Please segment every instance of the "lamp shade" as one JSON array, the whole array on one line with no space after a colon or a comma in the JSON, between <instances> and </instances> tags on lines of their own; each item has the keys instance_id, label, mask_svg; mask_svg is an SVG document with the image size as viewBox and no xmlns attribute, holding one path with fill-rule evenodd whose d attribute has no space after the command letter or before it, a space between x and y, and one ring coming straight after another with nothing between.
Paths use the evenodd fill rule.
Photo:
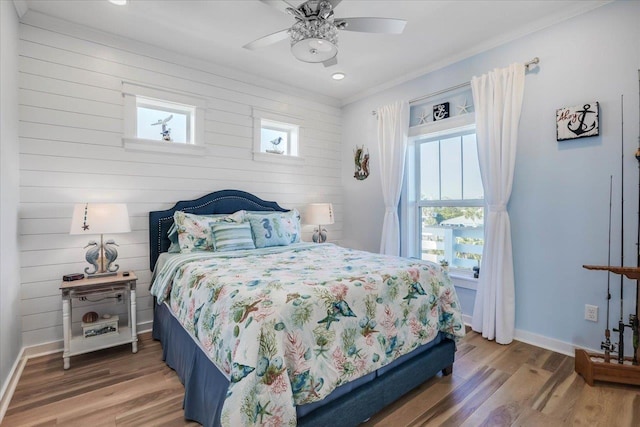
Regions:
<instances>
[{"instance_id":1,"label":"lamp shade","mask_svg":"<svg viewBox=\"0 0 640 427\"><path fill-rule=\"evenodd\" d=\"M131 231L128 212L126 204L99 204L85 203L75 205L70 228L70 234L84 234L88 235L103 234L125 233Z\"/></svg>"},{"instance_id":2,"label":"lamp shade","mask_svg":"<svg viewBox=\"0 0 640 427\"><path fill-rule=\"evenodd\" d=\"M305 223L309 224L320 225L334 224L333 208L331 203L315 203L310 205L306 208L305 215Z\"/></svg>"}]
</instances>

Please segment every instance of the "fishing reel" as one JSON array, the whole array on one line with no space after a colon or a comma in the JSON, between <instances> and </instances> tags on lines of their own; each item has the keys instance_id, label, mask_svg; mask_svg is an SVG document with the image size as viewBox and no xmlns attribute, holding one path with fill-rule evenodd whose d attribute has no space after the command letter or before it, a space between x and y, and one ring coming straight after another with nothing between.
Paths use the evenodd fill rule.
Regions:
<instances>
[{"instance_id":1,"label":"fishing reel","mask_svg":"<svg viewBox=\"0 0 640 427\"><path fill-rule=\"evenodd\" d=\"M601 342L601 346L600 348L606 352L604 353L615 353L616 346L607 339L607 341L605 341Z\"/></svg>"}]
</instances>

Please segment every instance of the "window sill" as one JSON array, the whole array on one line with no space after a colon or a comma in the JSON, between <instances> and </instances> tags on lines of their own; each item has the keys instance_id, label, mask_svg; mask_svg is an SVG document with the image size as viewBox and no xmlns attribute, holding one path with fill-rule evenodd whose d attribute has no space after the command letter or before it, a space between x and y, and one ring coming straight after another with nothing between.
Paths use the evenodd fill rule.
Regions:
<instances>
[{"instance_id":1,"label":"window sill","mask_svg":"<svg viewBox=\"0 0 640 427\"><path fill-rule=\"evenodd\" d=\"M268 153L260 152L253 152L253 161L261 161L277 163L286 164L296 164L301 165L305 163L305 159L301 157L297 156L293 156L277 154Z\"/></svg>"},{"instance_id":2,"label":"window sill","mask_svg":"<svg viewBox=\"0 0 640 427\"><path fill-rule=\"evenodd\" d=\"M124 149L131 151L141 151L157 153L180 154L199 156L206 153L207 150L205 146L192 144L176 143L167 142L152 140L133 138L123 138Z\"/></svg>"},{"instance_id":3,"label":"window sill","mask_svg":"<svg viewBox=\"0 0 640 427\"><path fill-rule=\"evenodd\" d=\"M477 291L477 285L478 279L473 277L473 275L462 271L451 271L449 275L451 278L454 286L462 288Z\"/></svg>"}]
</instances>

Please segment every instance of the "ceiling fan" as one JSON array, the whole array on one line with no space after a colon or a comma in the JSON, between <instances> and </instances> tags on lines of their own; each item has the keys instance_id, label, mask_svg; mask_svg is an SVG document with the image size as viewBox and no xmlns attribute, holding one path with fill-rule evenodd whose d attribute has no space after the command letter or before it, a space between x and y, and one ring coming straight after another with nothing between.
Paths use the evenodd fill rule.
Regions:
<instances>
[{"instance_id":1,"label":"ceiling fan","mask_svg":"<svg viewBox=\"0 0 640 427\"><path fill-rule=\"evenodd\" d=\"M293 16L296 22L291 27L260 38L247 44L244 48L252 50L264 47L290 37L292 54L302 62L321 63L326 67L337 64L338 42L338 30L372 33L401 34L406 24L405 20L389 18L368 17L334 18L334 8L340 4L342 0L306 0L297 7L286 0L259 0L265 3Z\"/></svg>"}]
</instances>

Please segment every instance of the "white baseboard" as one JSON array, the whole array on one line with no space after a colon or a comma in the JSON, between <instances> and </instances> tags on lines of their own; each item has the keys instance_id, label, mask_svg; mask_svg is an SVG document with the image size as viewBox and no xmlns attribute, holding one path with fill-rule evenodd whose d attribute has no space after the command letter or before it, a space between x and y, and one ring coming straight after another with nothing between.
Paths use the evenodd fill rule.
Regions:
<instances>
[{"instance_id":1,"label":"white baseboard","mask_svg":"<svg viewBox=\"0 0 640 427\"><path fill-rule=\"evenodd\" d=\"M55 341L26 347L22 347L20 352L13 365L7 380L0 390L0 422L1 424L21 375L26 364L29 359L63 351L64 347L63 340ZM138 323L137 330L138 334L152 331L153 320L144 322Z\"/></svg>"},{"instance_id":2,"label":"white baseboard","mask_svg":"<svg viewBox=\"0 0 640 427\"><path fill-rule=\"evenodd\" d=\"M514 339L529 344L569 356L574 357L576 348L580 348L590 352L600 352L600 350L596 350L583 347L573 344L551 338L533 333L516 329Z\"/></svg>"},{"instance_id":3,"label":"white baseboard","mask_svg":"<svg viewBox=\"0 0 640 427\"><path fill-rule=\"evenodd\" d=\"M465 325L470 327L472 322L472 316L470 315L462 314L462 318L463 322Z\"/></svg>"},{"instance_id":4,"label":"white baseboard","mask_svg":"<svg viewBox=\"0 0 640 427\"><path fill-rule=\"evenodd\" d=\"M516 329L514 339L521 342L552 351L572 357L575 357L575 348L580 348L590 352L600 352L600 350L596 350L579 346L552 338L522 330ZM462 314L462 318L465 325L471 327L472 319L471 315Z\"/></svg>"},{"instance_id":5,"label":"white baseboard","mask_svg":"<svg viewBox=\"0 0 640 427\"><path fill-rule=\"evenodd\" d=\"M7 379L0 390L0 423L2 422L14 392L27 361L27 359L24 355L24 348L22 348L10 371Z\"/></svg>"}]
</instances>

